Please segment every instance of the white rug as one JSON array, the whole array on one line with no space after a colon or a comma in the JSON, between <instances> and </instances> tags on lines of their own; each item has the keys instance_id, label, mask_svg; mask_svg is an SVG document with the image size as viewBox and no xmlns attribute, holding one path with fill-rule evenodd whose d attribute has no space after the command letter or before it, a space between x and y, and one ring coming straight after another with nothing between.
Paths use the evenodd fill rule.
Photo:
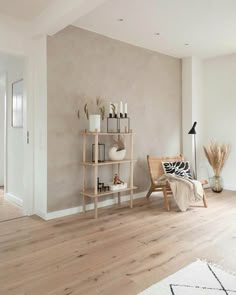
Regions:
<instances>
[{"instance_id":1,"label":"white rug","mask_svg":"<svg viewBox=\"0 0 236 295\"><path fill-rule=\"evenodd\" d=\"M236 295L236 276L228 273L215 266L202 261L196 261L172 275L163 280L140 293L137 295Z\"/></svg>"}]
</instances>

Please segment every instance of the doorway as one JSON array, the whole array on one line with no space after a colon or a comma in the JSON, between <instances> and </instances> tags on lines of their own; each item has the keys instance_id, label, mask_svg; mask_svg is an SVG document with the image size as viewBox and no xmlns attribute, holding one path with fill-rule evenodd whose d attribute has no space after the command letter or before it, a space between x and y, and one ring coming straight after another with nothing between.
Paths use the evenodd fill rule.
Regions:
<instances>
[{"instance_id":1,"label":"doorway","mask_svg":"<svg viewBox=\"0 0 236 295\"><path fill-rule=\"evenodd\" d=\"M22 207L13 202L10 201L6 199L4 192L4 187L0 187L0 222L1 222L18 218L23 217L23 212Z\"/></svg>"},{"instance_id":2,"label":"doorway","mask_svg":"<svg viewBox=\"0 0 236 295\"><path fill-rule=\"evenodd\" d=\"M24 109L26 109L25 103L26 103L24 92L25 66L25 61L24 57L14 56L2 53L0 53L0 221L3 221L23 216L24 200L24 127Z\"/></svg>"}]
</instances>

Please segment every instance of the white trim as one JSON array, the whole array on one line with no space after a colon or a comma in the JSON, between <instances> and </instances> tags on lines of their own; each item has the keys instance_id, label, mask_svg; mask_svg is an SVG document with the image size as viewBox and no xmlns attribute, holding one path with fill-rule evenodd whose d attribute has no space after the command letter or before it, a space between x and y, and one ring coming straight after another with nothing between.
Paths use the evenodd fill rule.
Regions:
<instances>
[{"instance_id":1,"label":"white trim","mask_svg":"<svg viewBox=\"0 0 236 295\"><path fill-rule=\"evenodd\" d=\"M48 214L43 214L40 212L36 212L34 213L38 215L42 218L46 220L49 220L66 216L78 213L80 213L83 211L82 206L77 206L79 207L75 207L67 209L56 211L46 213ZM98 208L100 208L113 205L117 203L117 198L112 198L107 200L99 202L98 203ZM134 199L144 198L145 197L147 192L140 192L142 193L137 193L133 195ZM127 196L122 196L121 199L122 202L131 200L129 195L125 195ZM86 210L92 210L94 209L94 205L95 204L91 203L87 205L86 206Z\"/></svg>"},{"instance_id":2,"label":"white trim","mask_svg":"<svg viewBox=\"0 0 236 295\"><path fill-rule=\"evenodd\" d=\"M34 214L38 216L44 220L50 220L47 218L47 214L39 210L35 210L34 213Z\"/></svg>"},{"instance_id":3,"label":"white trim","mask_svg":"<svg viewBox=\"0 0 236 295\"><path fill-rule=\"evenodd\" d=\"M79 207L75 207L67 209L57 211L49 212L44 215L46 217L44 218L41 214L41 216L39 215L40 217L46 220L49 220L62 217L78 213L81 213L82 211L82 206L77 206ZM86 209L88 208L86 205ZM36 214L38 215L37 213Z\"/></svg>"},{"instance_id":4,"label":"white trim","mask_svg":"<svg viewBox=\"0 0 236 295\"><path fill-rule=\"evenodd\" d=\"M224 189L234 191L236 191L236 184L225 184L224 187Z\"/></svg>"},{"instance_id":5,"label":"white trim","mask_svg":"<svg viewBox=\"0 0 236 295\"><path fill-rule=\"evenodd\" d=\"M33 142L34 134L34 129L33 125L34 115L34 97L32 81L33 72L31 62L30 63L31 55L26 55L28 56L24 56L24 75L23 73L24 81L24 108L23 113L24 111L23 118L24 122L23 123L23 139L24 173L24 197L23 195L24 204L23 208L25 215L29 216L33 214L34 190L34 140ZM29 143L27 142L28 136L29 131Z\"/></svg>"},{"instance_id":6,"label":"white trim","mask_svg":"<svg viewBox=\"0 0 236 295\"><path fill-rule=\"evenodd\" d=\"M62 210L61 210L45 213L39 211L35 211L35 214L45 220L49 220L62 217L68 216L74 214L82 213L84 211L83 210L82 206L78 206L76 207L70 208ZM100 202L98 202L98 208L100 208L117 204L117 198L113 198ZM147 192L143 192L135 194L134 195L134 199L144 198L146 196ZM234 185L226 184L224 188L228 190L236 191L236 185ZM85 206L87 211L92 210L94 209L94 205L95 204L91 203ZM120 197L122 202L129 201L130 197L128 195ZM209 187L209 185L204 185L205 188ZM160 193L156 193L157 196Z\"/></svg>"},{"instance_id":7,"label":"white trim","mask_svg":"<svg viewBox=\"0 0 236 295\"><path fill-rule=\"evenodd\" d=\"M7 190L7 145L8 135L7 131L8 113L8 92L7 94L8 86L7 88L8 82L8 77L7 72L4 72L5 78L5 89L4 106L4 164L4 194L6 194Z\"/></svg>"},{"instance_id":8,"label":"white trim","mask_svg":"<svg viewBox=\"0 0 236 295\"><path fill-rule=\"evenodd\" d=\"M14 194L9 193L5 193L4 198L10 202L12 202L18 205L19 206L23 207L23 201L22 199L18 197L13 195Z\"/></svg>"}]
</instances>

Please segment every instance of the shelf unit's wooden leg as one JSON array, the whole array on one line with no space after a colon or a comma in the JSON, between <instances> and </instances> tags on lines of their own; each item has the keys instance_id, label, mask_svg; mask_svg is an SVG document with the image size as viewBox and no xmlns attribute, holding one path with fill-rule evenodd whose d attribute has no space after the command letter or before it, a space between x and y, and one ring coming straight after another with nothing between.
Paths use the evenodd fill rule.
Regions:
<instances>
[{"instance_id":1,"label":"shelf unit's wooden leg","mask_svg":"<svg viewBox=\"0 0 236 295\"><path fill-rule=\"evenodd\" d=\"M207 208L208 207L207 202L205 191L203 191L203 203L205 208Z\"/></svg>"},{"instance_id":2,"label":"shelf unit's wooden leg","mask_svg":"<svg viewBox=\"0 0 236 295\"><path fill-rule=\"evenodd\" d=\"M86 210L86 204L85 195L83 195L83 211L85 214Z\"/></svg>"},{"instance_id":3,"label":"shelf unit's wooden leg","mask_svg":"<svg viewBox=\"0 0 236 295\"><path fill-rule=\"evenodd\" d=\"M94 196L95 194L94 201L94 216L96 220L98 217L98 211L97 207L98 197L97 198L98 190L97 185L98 169L98 165L97 167L98 161L98 133L96 129L95 142L95 164L96 164L94 168Z\"/></svg>"},{"instance_id":4,"label":"shelf unit's wooden leg","mask_svg":"<svg viewBox=\"0 0 236 295\"><path fill-rule=\"evenodd\" d=\"M131 190L130 193L130 208L133 208L133 190Z\"/></svg>"},{"instance_id":5,"label":"shelf unit's wooden leg","mask_svg":"<svg viewBox=\"0 0 236 295\"><path fill-rule=\"evenodd\" d=\"M118 203L120 206L121 202L121 195L119 191L118 196Z\"/></svg>"},{"instance_id":6,"label":"shelf unit's wooden leg","mask_svg":"<svg viewBox=\"0 0 236 295\"><path fill-rule=\"evenodd\" d=\"M133 178L133 170L134 166L133 157L133 134L131 129L130 144L130 157L131 161L130 166L130 185L131 189L130 194L130 208L133 208L133 185L134 187Z\"/></svg>"},{"instance_id":7,"label":"shelf unit's wooden leg","mask_svg":"<svg viewBox=\"0 0 236 295\"><path fill-rule=\"evenodd\" d=\"M118 202L119 206L121 202L120 196L120 193L118 193ZM118 164L118 174L120 178L120 171L121 173L120 168L120 164ZM120 135L118 135L118 140L120 140Z\"/></svg>"},{"instance_id":8,"label":"shelf unit's wooden leg","mask_svg":"<svg viewBox=\"0 0 236 295\"><path fill-rule=\"evenodd\" d=\"M97 197L95 197L94 200L94 218L97 219L98 218L98 214L97 201Z\"/></svg>"},{"instance_id":9,"label":"shelf unit's wooden leg","mask_svg":"<svg viewBox=\"0 0 236 295\"><path fill-rule=\"evenodd\" d=\"M84 134L83 139L83 165L86 161L86 143L87 139L86 134ZM84 164L83 166L83 192L85 192L86 182L86 168ZM86 198L84 194L83 197L83 201L82 199L83 209L84 214L86 211L86 202L85 198Z\"/></svg>"}]
</instances>

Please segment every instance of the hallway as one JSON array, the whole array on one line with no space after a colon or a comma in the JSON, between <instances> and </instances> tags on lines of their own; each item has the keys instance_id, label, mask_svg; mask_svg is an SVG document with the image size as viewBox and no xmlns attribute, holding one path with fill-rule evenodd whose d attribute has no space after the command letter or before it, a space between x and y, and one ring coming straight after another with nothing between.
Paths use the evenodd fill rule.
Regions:
<instances>
[{"instance_id":1,"label":"hallway","mask_svg":"<svg viewBox=\"0 0 236 295\"><path fill-rule=\"evenodd\" d=\"M4 192L2 186L0 189L0 222L12 219L21 217L23 216L23 212L21 207L16 204L10 202L4 199Z\"/></svg>"}]
</instances>

